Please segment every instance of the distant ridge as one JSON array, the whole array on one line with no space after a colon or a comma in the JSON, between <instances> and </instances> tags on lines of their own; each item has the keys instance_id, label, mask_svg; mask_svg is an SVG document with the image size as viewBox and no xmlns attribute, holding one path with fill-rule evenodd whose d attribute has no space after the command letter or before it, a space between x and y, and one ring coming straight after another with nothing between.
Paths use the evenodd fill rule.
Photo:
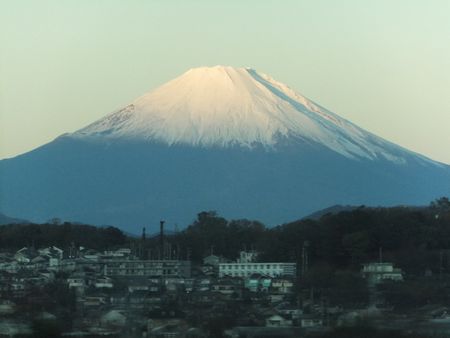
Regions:
<instances>
[{"instance_id":1,"label":"distant ridge","mask_svg":"<svg viewBox=\"0 0 450 338\"><path fill-rule=\"evenodd\" d=\"M337 214L341 212L354 210L360 207L361 206L352 206L348 205L344 206L340 205L334 205L317 211L310 214L302 218L302 220L310 219L314 220L318 220L322 217L328 214L332 215Z\"/></svg>"},{"instance_id":2,"label":"distant ridge","mask_svg":"<svg viewBox=\"0 0 450 338\"><path fill-rule=\"evenodd\" d=\"M301 218L301 220L305 220L309 219L314 220L318 220L324 216L329 215L335 215L344 212L352 211L358 209L369 209L374 210L386 208L381 206L368 206L362 205L358 206L344 205L346 206L338 205L333 206L319 210ZM389 208L402 208L406 209L420 211L418 210L423 210L428 207L424 205L422 206L408 205L394 205Z\"/></svg>"},{"instance_id":3,"label":"distant ridge","mask_svg":"<svg viewBox=\"0 0 450 338\"><path fill-rule=\"evenodd\" d=\"M32 222L22 219L10 217L2 213L0 213L0 225L15 224L27 224Z\"/></svg>"}]
</instances>

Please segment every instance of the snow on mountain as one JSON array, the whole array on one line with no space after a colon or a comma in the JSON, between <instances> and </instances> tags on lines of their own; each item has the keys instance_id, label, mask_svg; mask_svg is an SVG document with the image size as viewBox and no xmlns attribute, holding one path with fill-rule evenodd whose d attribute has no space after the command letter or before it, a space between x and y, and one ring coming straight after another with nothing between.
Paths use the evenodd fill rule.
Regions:
<instances>
[{"instance_id":1,"label":"snow on mountain","mask_svg":"<svg viewBox=\"0 0 450 338\"><path fill-rule=\"evenodd\" d=\"M250 68L237 68L221 66L193 68L177 78L140 97L124 108L110 114L73 134L72 137L85 137L118 138L159 141L170 145L177 144L184 144L200 146L241 146L250 148L259 144L267 148L275 148L281 141L298 139L309 142L316 142L340 154L350 158L361 157L371 159L382 158L399 163L405 162L403 155L404 150L362 129L302 96L283 84Z\"/></svg>"},{"instance_id":2,"label":"snow on mountain","mask_svg":"<svg viewBox=\"0 0 450 338\"><path fill-rule=\"evenodd\" d=\"M0 160L0 209L4 212L34 221L42 222L54 217L94 224L113 224L131 232L139 232L144 223L156 231L160 218L182 225L190 224L197 213L204 210L215 210L225 217L257 219L269 225L290 221L331 205L423 205L438 197L450 195L450 167L433 161L384 140L362 129L300 95L285 85L251 69L216 66L192 69L179 77L144 95L125 107L72 134L66 134L34 150L11 159Z\"/></svg>"}]
</instances>

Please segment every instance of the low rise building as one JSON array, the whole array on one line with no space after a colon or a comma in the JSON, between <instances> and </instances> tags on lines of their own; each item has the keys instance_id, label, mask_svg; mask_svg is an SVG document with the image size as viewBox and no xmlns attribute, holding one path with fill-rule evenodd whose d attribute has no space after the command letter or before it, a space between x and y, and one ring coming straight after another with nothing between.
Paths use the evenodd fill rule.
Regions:
<instances>
[{"instance_id":1,"label":"low rise building","mask_svg":"<svg viewBox=\"0 0 450 338\"><path fill-rule=\"evenodd\" d=\"M270 287L271 287L272 282L272 278L267 276L263 276L258 274L254 274L245 279L245 288L252 292L268 292Z\"/></svg>"},{"instance_id":2,"label":"low rise building","mask_svg":"<svg viewBox=\"0 0 450 338\"><path fill-rule=\"evenodd\" d=\"M403 281L403 274L402 270L398 268L394 268L393 263L385 262L374 262L368 263L363 265L361 272L363 277L367 279L369 285L376 285L386 280Z\"/></svg>"},{"instance_id":3,"label":"low rise building","mask_svg":"<svg viewBox=\"0 0 450 338\"><path fill-rule=\"evenodd\" d=\"M322 318L317 316L318 315L314 315L310 314L312 315L303 315L301 318L300 322L300 326L305 329L310 329L322 327L324 326L323 320Z\"/></svg>"},{"instance_id":4,"label":"low rise building","mask_svg":"<svg viewBox=\"0 0 450 338\"><path fill-rule=\"evenodd\" d=\"M214 255L210 255L208 256L203 258L203 264L205 265L218 266L219 264L219 263L223 262L223 259L221 257Z\"/></svg>"},{"instance_id":5,"label":"low rise building","mask_svg":"<svg viewBox=\"0 0 450 338\"><path fill-rule=\"evenodd\" d=\"M112 279L108 277L104 276L102 277L98 277L95 282L94 285L96 288L105 288L109 289L113 288L114 285Z\"/></svg>"},{"instance_id":6,"label":"low rise building","mask_svg":"<svg viewBox=\"0 0 450 338\"><path fill-rule=\"evenodd\" d=\"M276 278L272 280L271 289L272 292L282 293L284 294L292 292L294 287L294 283L292 279L282 278Z\"/></svg>"},{"instance_id":7,"label":"low rise building","mask_svg":"<svg viewBox=\"0 0 450 338\"><path fill-rule=\"evenodd\" d=\"M235 294L237 295L241 293L242 289L242 280L230 278L224 278L226 279L221 279L212 284L211 290L214 292L218 292L222 294L223 295L231 295Z\"/></svg>"},{"instance_id":8,"label":"low rise building","mask_svg":"<svg viewBox=\"0 0 450 338\"><path fill-rule=\"evenodd\" d=\"M293 325L292 320L285 318L279 315L273 315L266 319L266 327L288 327Z\"/></svg>"},{"instance_id":9,"label":"low rise building","mask_svg":"<svg viewBox=\"0 0 450 338\"><path fill-rule=\"evenodd\" d=\"M16 252L14 256L14 258L17 262L22 263L30 263L32 260L33 259L38 256L38 252L33 248L24 247Z\"/></svg>"},{"instance_id":10,"label":"low rise building","mask_svg":"<svg viewBox=\"0 0 450 338\"><path fill-rule=\"evenodd\" d=\"M303 310L298 307L298 306L284 303L279 306L276 309L279 314L286 318L294 320L301 318L303 314Z\"/></svg>"}]
</instances>

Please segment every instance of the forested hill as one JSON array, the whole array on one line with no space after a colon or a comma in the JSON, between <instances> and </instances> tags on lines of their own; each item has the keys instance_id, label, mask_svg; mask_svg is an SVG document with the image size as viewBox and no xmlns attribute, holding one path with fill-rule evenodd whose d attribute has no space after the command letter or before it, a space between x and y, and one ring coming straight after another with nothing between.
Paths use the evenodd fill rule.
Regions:
<instances>
[{"instance_id":1,"label":"forested hill","mask_svg":"<svg viewBox=\"0 0 450 338\"><path fill-rule=\"evenodd\" d=\"M381 247L384 260L390 260L412 272L419 272L426 268L437 269L442 255L445 266L447 251L450 255L450 203L448 198L442 198L423 208L396 207L390 208L373 208L361 207L336 214L327 214L316 220L299 220L269 229L257 221L241 220L229 221L212 212L200 213L196 221L182 232L171 237L172 242L183 248L188 248L192 259L200 261L200 259L211 252L232 259L236 258L239 250L254 249L262 253L261 259L273 261L295 261L299 259L303 244L308 241L310 264L328 264L337 268L359 267L361 263L378 259Z\"/></svg>"},{"instance_id":2,"label":"forested hill","mask_svg":"<svg viewBox=\"0 0 450 338\"><path fill-rule=\"evenodd\" d=\"M423 208L394 207L390 208L375 208L359 207L355 209L334 214L327 214L316 220L299 220L272 228L268 228L258 221L242 220L228 220L212 212L200 212L195 222L176 234L167 234L166 241L179 251L179 257L189 258L199 263L203 257L211 253L235 260L240 250L253 249L261 253L260 259L272 261L299 261L302 247L307 241L310 262L311 266L325 264L336 269L357 268L364 262L378 260L381 247L384 260L392 261L409 273L420 274L427 269L445 271L450 270L450 202L448 198L442 198ZM90 248L101 250L140 243L142 239L128 237L115 227L100 228L86 225L65 224L19 224L0 226L0 250L15 249L32 245L39 247L53 245L65 248L72 243ZM151 238L146 240L145 246L150 249L159 245L159 238Z\"/></svg>"},{"instance_id":3,"label":"forested hill","mask_svg":"<svg viewBox=\"0 0 450 338\"><path fill-rule=\"evenodd\" d=\"M126 243L127 238L119 229L112 227L98 227L87 225L65 223L61 224L12 224L0 226L0 251L7 250L16 250L26 246L33 246L37 248L51 246L56 246L62 248L67 248L72 244L78 246L100 250L116 247Z\"/></svg>"}]
</instances>

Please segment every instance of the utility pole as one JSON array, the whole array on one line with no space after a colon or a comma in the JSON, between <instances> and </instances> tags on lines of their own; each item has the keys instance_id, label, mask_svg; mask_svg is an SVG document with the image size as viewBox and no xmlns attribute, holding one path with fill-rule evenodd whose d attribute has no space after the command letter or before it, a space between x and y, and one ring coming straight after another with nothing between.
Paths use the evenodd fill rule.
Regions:
<instances>
[{"instance_id":1,"label":"utility pole","mask_svg":"<svg viewBox=\"0 0 450 338\"><path fill-rule=\"evenodd\" d=\"M190 262L191 256L191 249L190 246L187 250L187 258L186 256L188 262L189 260Z\"/></svg>"},{"instance_id":2,"label":"utility pole","mask_svg":"<svg viewBox=\"0 0 450 338\"><path fill-rule=\"evenodd\" d=\"M309 259L308 255L309 241L304 241L302 249L302 277L304 277L308 271L309 265Z\"/></svg>"}]
</instances>

